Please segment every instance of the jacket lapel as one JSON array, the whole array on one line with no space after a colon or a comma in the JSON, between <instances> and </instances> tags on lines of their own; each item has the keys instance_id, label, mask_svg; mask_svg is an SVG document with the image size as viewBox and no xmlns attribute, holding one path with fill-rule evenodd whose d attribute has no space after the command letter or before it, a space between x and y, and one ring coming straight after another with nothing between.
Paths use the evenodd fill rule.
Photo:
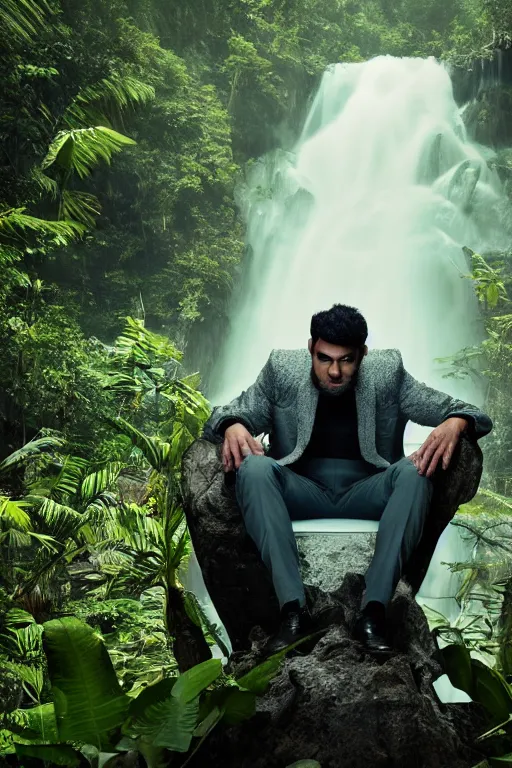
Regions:
<instances>
[{"instance_id":1,"label":"jacket lapel","mask_svg":"<svg viewBox=\"0 0 512 768\"><path fill-rule=\"evenodd\" d=\"M313 427L318 399L318 391L312 381L309 367L298 388L296 405L297 411L297 443L292 453L277 462L283 464L290 464L298 460L302 455L310 439Z\"/></svg>"},{"instance_id":2,"label":"jacket lapel","mask_svg":"<svg viewBox=\"0 0 512 768\"><path fill-rule=\"evenodd\" d=\"M376 397L375 384L371 367L366 358L362 362L359 372L356 388L356 398L358 422L358 433L361 452L363 457L366 461L379 467L386 467L390 464L377 453L376 444Z\"/></svg>"}]
</instances>

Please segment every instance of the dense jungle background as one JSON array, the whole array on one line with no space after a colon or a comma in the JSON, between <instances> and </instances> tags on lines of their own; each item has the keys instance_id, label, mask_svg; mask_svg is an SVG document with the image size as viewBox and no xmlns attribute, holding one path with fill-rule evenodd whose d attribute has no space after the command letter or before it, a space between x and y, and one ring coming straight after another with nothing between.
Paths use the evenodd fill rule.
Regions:
<instances>
[{"instance_id":1,"label":"dense jungle background","mask_svg":"<svg viewBox=\"0 0 512 768\"><path fill-rule=\"evenodd\" d=\"M203 392L228 324L229 304L244 265L244 233L233 193L251 161L278 145L291 148L323 70L332 62L359 62L377 55L436 57L448 63L470 136L495 150L490 160L512 198L512 6L508 0L166 0L40 0L0 0L1 47L0 140L0 615L0 760L10 765L105 765L114 753L143 754L148 765L181 765L218 722L222 728L250 714L270 675L269 668L237 681L222 674L219 660L208 660L216 634L179 578L190 547L181 506L179 476L182 453L199 434L210 409ZM488 335L479 348L463 350L453 362L453 373L477 375L487 382L487 406L496 428L486 443L485 484L470 510L479 536L512 508L512 244L508 253L471 254L474 281ZM459 645L480 652L504 686L512 673L511 627L502 608L503 594L510 600L510 533L498 541L499 563L467 565L467 591L483 573L498 607L489 627L455 628Z\"/></svg>"}]
</instances>

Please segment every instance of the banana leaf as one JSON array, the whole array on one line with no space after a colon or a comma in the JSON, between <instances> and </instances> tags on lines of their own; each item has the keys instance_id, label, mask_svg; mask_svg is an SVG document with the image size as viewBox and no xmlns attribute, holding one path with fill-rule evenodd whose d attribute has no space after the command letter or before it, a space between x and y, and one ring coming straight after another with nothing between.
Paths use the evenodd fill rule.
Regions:
<instances>
[{"instance_id":1,"label":"banana leaf","mask_svg":"<svg viewBox=\"0 0 512 768\"><path fill-rule=\"evenodd\" d=\"M74 617L66 617L46 622L44 626L43 644L48 664L58 730L60 740L92 744L102 749L109 747L109 733L120 726L124 720L128 709L129 698L122 692L108 653L102 641L91 628Z\"/></svg>"},{"instance_id":2,"label":"banana leaf","mask_svg":"<svg viewBox=\"0 0 512 768\"><path fill-rule=\"evenodd\" d=\"M163 680L153 686L149 686L130 704L130 718L123 728L124 733L132 737L141 737L155 747L164 747L177 752L184 752L188 751L198 719L199 706L197 697L187 702L183 702L172 695L176 682L176 677Z\"/></svg>"}]
</instances>

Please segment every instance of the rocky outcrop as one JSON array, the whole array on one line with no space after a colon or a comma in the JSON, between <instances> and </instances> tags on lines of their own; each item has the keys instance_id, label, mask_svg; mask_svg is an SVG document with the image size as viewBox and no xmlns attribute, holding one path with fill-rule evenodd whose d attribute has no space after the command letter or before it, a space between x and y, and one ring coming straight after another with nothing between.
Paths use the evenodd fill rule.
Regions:
<instances>
[{"instance_id":1,"label":"rocky outcrop","mask_svg":"<svg viewBox=\"0 0 512 768\"><path fill-rule=\"evenodd\" d=\"M317 589L309 589L314 612L329 629L309 653L287 658L264 696L259 700L256 716L242 725L213 733L191 768L197 768L207 761L209 768L232 766L239 768L283 768L300 759L315 759L325 768L468 768L478 762L478 756L464 744L469 734L477 733L472 705L442 705L437 698L432 683L442 673L436 659L436 649L421 609L404 583L400 585L390 607L389 620L391 638L396 654L382 664L368 655L351 636L351 629L356 616L364 584L362 576L347 573L341 587L328 595ZM261 660L260 649L264 634L258 630L251 634L252 651L235 653L230 662L230 670L238 677Z\"/></svg>"}]
</instances>

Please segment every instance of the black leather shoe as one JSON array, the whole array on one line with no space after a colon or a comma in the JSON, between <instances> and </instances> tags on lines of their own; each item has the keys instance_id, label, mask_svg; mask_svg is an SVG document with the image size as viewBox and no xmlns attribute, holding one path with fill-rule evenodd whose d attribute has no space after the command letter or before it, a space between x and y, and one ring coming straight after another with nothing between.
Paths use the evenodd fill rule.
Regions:
<instances>
[{"instance_id":1,"label":"black leather shoe","mask_svg":"<svg viewBox=\"0 0 512 768\"><path fill-rule=\"evenodd\" d=\"M300 607L298 600L284 605L281 610L281 621L279 629L276 634L271 637L266 644L264 650L270 655L277 653L292 644L305 637L313 631L313 622L309 610L307 606Z\"/></svg>"},{"instance_id":2,"label":"black leather shoe","mask_svg":"<svg viewBox=\"0 0 512 768\"><path fill-rule=\"evenodd\" d=\"M370 653L381 656L387 656L393 653L392 649L385 640L385 623L371 616L362 613L357 620L353 630L354 638L363 644L363 645Z\"/></svg>"}]
</instances>

